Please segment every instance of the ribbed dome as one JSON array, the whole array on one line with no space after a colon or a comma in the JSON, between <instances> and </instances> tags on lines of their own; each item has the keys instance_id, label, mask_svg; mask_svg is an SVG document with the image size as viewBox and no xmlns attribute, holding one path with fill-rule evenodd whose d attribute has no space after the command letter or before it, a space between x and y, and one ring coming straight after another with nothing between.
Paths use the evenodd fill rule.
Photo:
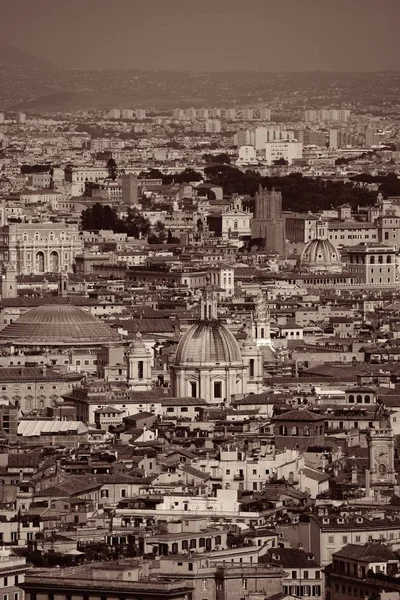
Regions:
<instances>
[{"instance_id":1,"label":"ribbed dome","mask_svg":"<svg viewBox=\"0 0 400 600\"><path fill-rule=\"evenodd\" d=\"M340 253L330 241L326 239L314 239L307 243L301 255L301 265L304 266L310 265L314 266L329 267L333 265L341 265Z\"/></svg>"},{"instance_id":2,"label":"ribbed dome","mask_svg":"<svg viewBox=\"0 0 400 600\"><path fill-rule=\"evenodd\" d=\"M176 365L189 363L193 365L206 363L217 364L236 363L242 361L239 345L234 336L223 324L216 320L202 320L192 326L184 335L178 345L175 362Z\"/></svg>"},{"instance_id":3,"label":"ribbed dome","mask_svg":"<svg viewBox=\"0 0 400 600\"><path fill-rule=\"evenodd\" d=\"M120 336L113 330L89 313L71 304L62 304L60 305L44 305L29 310L7 326L0 333L0 344L40 346L96 345L120 341Z\"/></svg>"}]
</instances>

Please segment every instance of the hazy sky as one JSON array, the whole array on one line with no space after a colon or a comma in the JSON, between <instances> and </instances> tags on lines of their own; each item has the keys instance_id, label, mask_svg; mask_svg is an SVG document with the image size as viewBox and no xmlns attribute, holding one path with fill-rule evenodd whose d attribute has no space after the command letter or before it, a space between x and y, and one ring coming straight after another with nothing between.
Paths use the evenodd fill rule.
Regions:
<instances>
[{"instance_id":1,"label":"hazy sky","mask_svg":"<svg viewBox=\"0 0 400 600\"><path fill-rule=\"evenodd\" d=\"M67 0L0 0L0 40L64 67L217 70L264 70L271 71L323 70L360 71L391 69L400 70L400 0Z\"/></svg>"}]
</instances>

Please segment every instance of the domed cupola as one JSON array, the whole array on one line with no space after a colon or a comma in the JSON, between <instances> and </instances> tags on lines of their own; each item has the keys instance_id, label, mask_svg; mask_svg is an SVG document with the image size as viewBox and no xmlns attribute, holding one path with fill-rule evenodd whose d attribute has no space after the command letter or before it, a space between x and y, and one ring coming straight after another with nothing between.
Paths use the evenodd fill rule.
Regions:
<instances>
[{"instance_id":1,"label":"domed cupola","mask_svg":"<svg viewBox=\"0 0 400 600\"><path fill-rule=\"evenodd\" d=\"M300 260L300 268L308 271L315 272L341 272L342 268L342 264L339 250L327 239L327 226L321 220L317 223L316 238L308 242L303 250Z\"/></svg>"},{"instance_id":2,"label":"domed cupola","mask_svg":"<svg viewBox=\"0 0 400 600\"><path fill-rule=\"evenodd\" d=\"M239 345L233 333L217 318L217 304L216 295L211 291L206 291L203 296L201 302L201 317L182 337L177 348L174 363L171 367L171 391L174 396L202 398L210 402L220 403L229 402L234 395L244 393L246 385L246 367L242 358Z\"/></svg>"},{"instance_id":3,"label":"domed cupola","mask_svg":"<svg viewBox=\"0 0 400 600\"><path fill-rule=\"evenodd\" d=\"M217 302L212 292L207 292L201 303L201 319L190 328L183 336L179 343L176 353L175 364L200 364L223 365L235 363L240 363L242 359L238 342L234 336L228 328L217 319Z\"/></svg>"}]
</instances>

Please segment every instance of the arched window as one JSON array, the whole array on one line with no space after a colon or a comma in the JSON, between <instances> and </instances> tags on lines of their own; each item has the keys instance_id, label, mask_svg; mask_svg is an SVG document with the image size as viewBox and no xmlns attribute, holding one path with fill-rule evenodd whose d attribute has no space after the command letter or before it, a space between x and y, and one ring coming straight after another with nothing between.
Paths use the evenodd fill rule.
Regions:
<instances>
[{"instance_id":1,"label":"arched window","mask_svg":"<svg viewBox=\"0 0 400 600\"><path fill-rule=\"evenodd\" d=\"M308 426L305 426L303 429L303 436L308 437L310 436L310 430Z\"/></svg>"},{"instance_id":2,"label":"arched window","mask_svg":"<svg viewBox=\"0 0 400 600\"><path fill-rule=\"evenodd\" d=\"M237 230L238 228L238 222L236 221L234 221L234 229Z\"/></svg>"},{"instance_id":3,"label":"arched window","mask_svg":"<svg viewBox=\"0 0 400 600\"><path fill-rule=\"evenodd\" d=\"M368 394L364 396L364 403L370 403L370 394L369 396Z\"/></svg>"},{"instance_id":4,"label":"arched window","mask_svg":"<svg viewBox=\"0 0 400 600\"><path fill-rule=\"evenodd\" d=\"M57 273L59 270L59 257L58 252L54 251L52 251L50 255L50 271L54 273Z\"/></svg>"},{"instance_id":5,"label":"arched window","mask_svg":"<svg viewBox=\"0 0 400 600\"><path fill-rule=\"evenodd\" d=\"M291 431L291 435L294 436L298 436L298 428L295 426L293 426Z\"/></svg>"},{"instance_id":6,"label":"arched window","mask_svg":"<svg viewBox=\"0 0 400 600\"><path fill-rule=\"evenodd\" d=\"M381 255L379 255L378 259L378 263L381 264L383 263L383 256Z\"/></svg>"},{"instance_id":7,"label":"arched window","mask_svg":"<svg viewBox=\"0 0 400 600\"><path fill-rule=\"evenodd\" d=\"M355 395L351 394L349 396L349 403L354 403L354 396Z\"/></svg>"},{"instance_id":8,"label":"arched window","mask_svg":"<svg viewBox=\"0 0 400 600\"><path fill-rule=\"evenodd\" d=\"M38 251L36 255L36 263L35 267L37 272L40 273L44 273L45 269L45 257L43 252L42 251Z\"/></svg>"},{"instance_id":9,"label":"arched window","mask_svg":"<svg viewBox=\"0 0 400 600\"><path fill-rule=\"evenodd\" d=\"M387 262L388 264L392 262L391 257L389 254L387 257Z\"/></svg>"},{"instance_id":10,"label":"arched window","mask_svg":"<svg viewBox=\"0 0 400 600\"><path fill-rule=\"evenodd\" d=\"M360 395L357 395L356 399L357 401L357 403L362 403L362 395L358 394Z\"/></svg>"},{"instance_id":11,"label":"arched window","mask_svg":"<svg viewBox=\"0 0 400 600\"><path fill-rule=\"evenodd\" d=\"M370 258L370 264L375 264L375 258L376 257L372 256Z\"/></svg>"},{"instance_id":12,"label":"arched window","mask_svg":"<svg viewBox=\"0 0 400 600\"><path fill-rule=\"evenodd\" d=\"M285 426L283 425L282 424L279 428L279 435L284 436L288 435L287 434L287 430Z\"/></svg>"}]
</instances>

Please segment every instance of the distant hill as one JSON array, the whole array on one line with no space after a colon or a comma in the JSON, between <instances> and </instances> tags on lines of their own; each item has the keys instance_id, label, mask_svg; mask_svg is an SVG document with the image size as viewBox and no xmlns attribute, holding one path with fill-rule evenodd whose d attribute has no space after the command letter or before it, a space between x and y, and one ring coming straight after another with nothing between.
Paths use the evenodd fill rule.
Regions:
<instances>
[{"instance_id":1,"label":"distant hill","mask_svg":"<svg viewBox=\"0 0 400 600\"><path fill-rule=\"evenodd\" d=\"M263 104L273 106L273 118L279 122L303 118L304 107L349 107L352 111L370 113L377 116L400 114L398 92L400 88L400 72L356 73L303 72L291 73L253 72L206 72L119 70L91 70L59 68L44 60L0 43L0 110L55 111L106 109L113 107L174 108Z\"/></svg>"},{"instance_id":2,"label":"distant hill","mask_svg":"<svg viewBox=\"0 0 400 600\"><path fill-rule=\"evenodd\" d=\"M57 68L53 64L45 60L11 46L5 44L0 42L0 68L24 67L44 70Z\"/></svg>"}]
</instances>

